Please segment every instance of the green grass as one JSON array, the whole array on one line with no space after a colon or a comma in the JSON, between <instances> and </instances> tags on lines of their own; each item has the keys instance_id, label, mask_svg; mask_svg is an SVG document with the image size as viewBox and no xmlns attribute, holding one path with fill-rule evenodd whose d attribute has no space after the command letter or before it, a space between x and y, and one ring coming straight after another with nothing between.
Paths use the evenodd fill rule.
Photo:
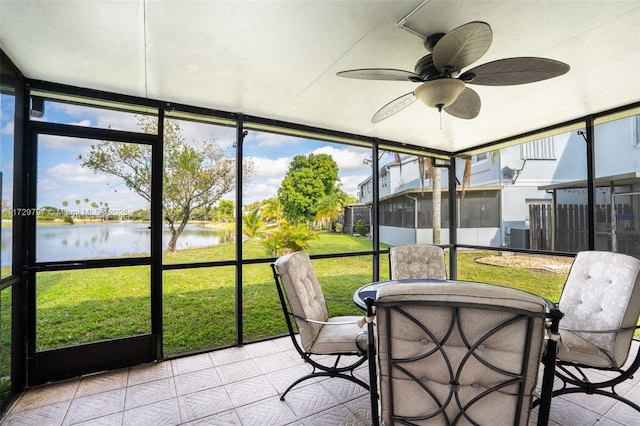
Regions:
<instances>
[{"instance_id":1,"label":"green grass","mask_svg":"<svg viewBox=\"0 0 640 426\"><path fill-rule=\"evenodd\" d=\"M37 349L42 350L150 332L150 313L149 266L46 272L37 274ZM226 266L163 271L163 326L165 355L172 355L227 345L235 343L235 271L233 267ZM286 333L284 318L278 302L272 272L268 263L243 265L242 301L243 340L252 340ZM360 310L350 301L354 290L372 280L372 256L354 257L313 260L314 267L327 297L333 299L328 302L331 315L361 314ZM556 300L565 280L564 276L480 264L475 262L475 258L496 253L460 252L458 264L458 278L513 286ZM312 242L311 254L362 251L371 250L372 242L368 239L332 233L321 233L319 239ZM164 264L171 264L233 259L235 247L232 243L219 246L186 250L164 255ZM243 244L243 258L266 258L263 247L255 240ZM388 279L388 262L386 255L381 258L381 279Z\"/></svg>"},{"instance_id":2,"label":"green grass","mask_svg":"<svg viewBox=\"0 0 640 426\"><path fill-rule=\"evenodd\" d=\"M484 282L503 285L521 289L547 298L557 302L565 282L566 278L566 274L560 274L556 275L547 273L542 273L534 270L511 268L488 265L476 262L476 259L486 256L496 256L497 252L471 252L467 253L458 251L458 279L463 280Z\"/></svg>"}]
</instances>

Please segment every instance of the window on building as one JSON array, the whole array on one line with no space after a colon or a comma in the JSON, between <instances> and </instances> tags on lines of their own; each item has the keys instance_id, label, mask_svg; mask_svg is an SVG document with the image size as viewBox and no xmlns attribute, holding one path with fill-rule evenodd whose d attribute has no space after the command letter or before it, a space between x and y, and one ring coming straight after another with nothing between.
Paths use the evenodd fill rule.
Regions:
<instances>
[{"instance_id":1,"label":"window on building","mask_svg":"<svg viewBox=\"0 0 640 426\"><path fill-rule=\"evenodd\" d=\"M475 163L487 160L488 158L487 153L482 153L480 154L479 154L472 156L471 161L473 163Z\"/></svg>"}]
</instances>

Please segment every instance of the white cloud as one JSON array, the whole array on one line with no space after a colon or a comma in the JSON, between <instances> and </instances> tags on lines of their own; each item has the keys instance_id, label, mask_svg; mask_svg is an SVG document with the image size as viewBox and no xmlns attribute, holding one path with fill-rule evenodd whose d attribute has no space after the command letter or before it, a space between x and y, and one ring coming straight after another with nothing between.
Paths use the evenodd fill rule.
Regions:
<instances>
[{"instance_id":1,"label":"white cloud","mask_svg":"<svg viewBox=\"0 0 640 426\"><path fill-rule=\"evenodd\" d=\"M252 159L255 169L255 174L253 180L259 180L267 178L278 177L281 181L289 167L291 159L290 157L281 157L276 159L272 159L263 157L246 157Z\"/></svg>"},{"instance_id":2,"label":"white cloud","mask_svg":"<svg viewBox=\"0 0 640 426\"><path fill-rule=\"evenodd\" d=\"M206 123L202 123L180 120L179 122L185 142L188 143L195 141L208 141L212 140L221 147L226 150L232 149L235 142L235 128L219 126Z\"/></svg>"},{"instance_id":3,"label":"white cloud","mask_svg":"<svg viewBox=\"0 0 640 426\"><path fill-rule=\"evenodd\" d=\"M362 183L366 179L371 175L365 174L354 175L346 176L341 178L342 187L341 187L343 191L349 195L356 197L358 190L358 184Z\"/></svg>"},{"instance_id":4,"label":"white cloud","mask_svg":"<svg viewBox=\"0 0 640 426\"><path fill-rule=\"evenodd\" d=\"M1 133L7 135L13 135L14 133L14 122L12 121L10 121L1 129Z\"/></svg>"},{"instance_id":5,"label":"white cloud","mask_svg":"<svg viewBox=\"0 0 640 426\"><path fill-rule=\"evenodd\" d=\"M67 201L70 209L76 209L75 200L81 200L81 209L92 208L84 204L84 199L88 198L91 202L108 202L111 209L136 209L148 207L148 203L136 193L130 190L123 183L116 185L106 183L106 176L90 176L86 172L82 176L82 185L77 185L78 179L69 177L73 173L74 167L54 167L50 177L38 179L38 194L37 205L41 207L47 205L61 207L63 201ZM99 177L91 181L88 181L88 177ZM90 175L94 173L89 170Z\"/></svg>"},{"instance_id":6,"label":"white cloud","mask_svg":"<svg viewBox=\"0 0 640 426\"><path fill-rule=\"evenodd\" d=\"M274 148L281 147L285 145L289 146L298 145L306 142L306 139L266 132L261 132L249 131L249 132L245 141L255 144L256 148Z\"/></svg>"},{"instance_id":7,"label":"white cloud","mask_svg":"<svg viewBox=\"0 0 640 426\"><path fill-rule=\"evenodd\" d=\"M85 127L90 127L91 125L91 121L87 119L76 122L72 122L68 123L71 125L75 125Z\"/></svg>"},{"instance_id":8,"label":"white cloud","mask_svg":"<svg viewBox=\"0 0 640 426\"><path fill-rule=\"evenodd\" d=\"M259 183L248 185L243 189L243 205L251 204L252 202L261 201L270 198L274 197L276 195L281 183L281 178L279 179L270 179L266 181Z\"/></svg>"},{"instance_id":9,"label":"white cloud","mask_svg":"<svg viewBox=\"0 0 640 426\"><path fill-rule=\"evenodd\" d=\"M58 103L48 103L47 107L54 111L50 114L54 114L57 112L61 112L73 118L78 125L84 125L102 128L108 128L120 130L136 131L140 131L135 114L131 113L76 105L72 104Z\"/></svg>"},{"instance_id":10,"label":"white cloud","mask_svg":"<svg viewBox=\"0 0 640 426\"><path fill-rule=\"evenodd\" d=\"M80 183L84 184L99 183L106 183L110 181L114 181L116 178L105 174L95 173L90 169L82 167L78 164L70 163L59 163L46 171L46 176L57 181L65 183Z\"/></svg>"},{"instance_id":11,"label":"white cloud","mask_svg":"<svg viewBox=\"0 0 640 426\"><path fill-rule=\"evenodd\" d=\"M338 148L338 147L331 145L326 145L313 151L314 154L327 154L331 156L337 164L341 174L347 171L357 171L369 166L364 165L363 160L370 158L371 150L353 147Z\"/></svg>"},{"instance_id":12,"label":"white cloud","mask_svg":"<svg viewBox=\"0 0 640 426\"><path fill-rule=\"evenodd\" d=\"M84 152L89 150L92 143L96 144L96 141L86 139L49 135L38 135L38 144L40 149L45 148L59 151L62 150L68 150L80 152Z\"/></svg>"}]
</instances>

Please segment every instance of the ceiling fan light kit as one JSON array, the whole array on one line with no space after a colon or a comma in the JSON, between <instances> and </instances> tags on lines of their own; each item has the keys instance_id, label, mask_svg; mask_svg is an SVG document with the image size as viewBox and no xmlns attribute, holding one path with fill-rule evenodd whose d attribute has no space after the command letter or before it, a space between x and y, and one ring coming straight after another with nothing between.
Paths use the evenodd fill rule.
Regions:
<instances>
[{"instance_id":1,"label":"ceiling fan light kit","mask_svg":"<svg viewBox=\"0 0 640 426\"><path fill-rule=\"evenodd\" d=\"M506 86L531 83L560 76L568 72L570 68L567 64L547 58L527 57L517 57L501 59L482 64L464 72L461 71L484 55L491 45L493 34L490 26L486 22L472 21L443 34L437 33L426 38L425 47L430 53L418 60L414 72L395 69L375 68L349 70L338 72L337 76L357 79L403 81L421 84L414 90L391 101L378 110L371 120L374 124L401 111L418 99L428 106L445 112L457 118L470 119L477 117L480 111L481 103L479 95L466 85Z\"/></svg>"},{"instance_id":2,"label":"ceiling fan light kit","mask_svg":"<svg viewBox=\"0 0 640 426\"><path fill-rule=\"evenodd\" d=\"M414 90L414 95L424 103L428 107L436 108L440 111L442 108L447 107L454 103L460 94L465 88L465 83L459 79L447 78L442 78L424 82Z\"/></svg>"}]
</instances>

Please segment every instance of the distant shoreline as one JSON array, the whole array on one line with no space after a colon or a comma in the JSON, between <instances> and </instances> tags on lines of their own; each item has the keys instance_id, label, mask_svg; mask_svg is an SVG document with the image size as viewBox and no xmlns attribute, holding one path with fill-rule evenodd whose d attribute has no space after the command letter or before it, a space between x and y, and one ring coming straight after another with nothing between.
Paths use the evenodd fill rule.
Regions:
<instances>
[{"instance_id":1,"label":"distant shoreline","mask_svg":"<svg viewBox=\"0 0 640 426\"><path fill-rule=\"evenodd\" d=\"M73 224L61 220L59 221L37 221L38 226L72 226L77 224L88 225L101 225L106 224L129 223L149 223L149 221L127 220L122 221L118 220L74 220ZM207 228L222 230L226 230L233 229L235 222L212 222L196 220L188 221L189 224L198 225ZM11 219L2 219L2 228L12 228L13 224Z\"/></svg>"}]
</instances>

